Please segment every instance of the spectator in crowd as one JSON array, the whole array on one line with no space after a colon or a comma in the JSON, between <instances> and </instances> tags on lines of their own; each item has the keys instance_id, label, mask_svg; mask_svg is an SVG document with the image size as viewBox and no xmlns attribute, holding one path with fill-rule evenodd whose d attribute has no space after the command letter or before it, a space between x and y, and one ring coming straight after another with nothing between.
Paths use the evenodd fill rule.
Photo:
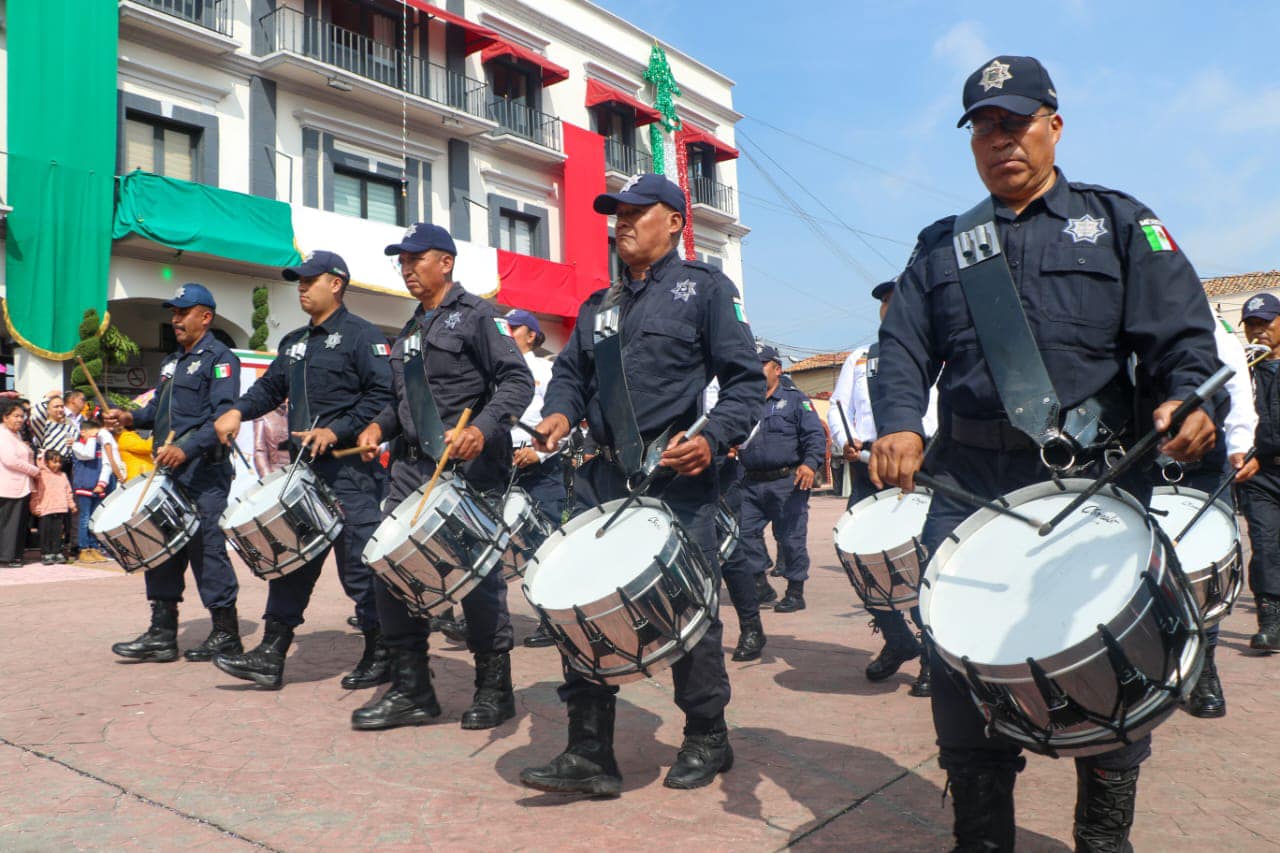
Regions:
<instances>
[{"instance_id":1,"label":"spectator in crowd","mask_svg":"<svg viewBox=\"0 0 1280 853\"><path fill-rule=\"evenodd\" d=\"M78 424L70 418L62 394L57 391L50 391L35 405L31 417L31 426L35 449L39 451L51 451L63 457L65 462L70 456L71 446L78 436Z\"/></svg>"},{"instance_id":2,"label":"spectator in crowd","mask_svg":"<svg viewBox=\"0 0 1280 853\"><path fill-rule=\"evenodd\" d=\"M78 431L83 420L88 414L85 410L87 405L84 393L77 390L70 390L63 395L67 419L75 426Z\"/></svg>"},{"instance_id":3,"label":"spectator in crowd","mask_svg":"<svg viewBox=\"0 0 1280 853\"><path fill-rule=\"evenodd\" d=\"M71 514L77 511L75 497L68 479L63 470L65 460L58 453L47 452L40 466L40 472L35 481L35 487L31 497L31 511L38 521L40 548L43 564L64 563L66 559L63 554L66 543L67 522Z\"/></svg>"},{"instance_id":4,"label":"spectator in crowd","mask_svg":"<svg viewBox=\"0 0 1280 853\"><path fill-rule=\"evenodd\" d=\"M288 444L290 438L287 417L287 399L280 406L254 421L254 440L253 463L259 477L264 477L271 472L287 467L290 463Z\"/></svg>"},{"instance_id":5,"label":"spectator in crowd","mask_svg":"<svg viewBox=\"0 0 1280 853\"><path fill-rule=\"evenodd\" d=\"M114 449L114 442L97 421L87 418L82 420L80 427L80 437L73 446L73 458L72 483L79 512L79 561L85 563L99 563L109 560L100 550L100 546L89 530L89 522L93 512L101 503L113 484L108 448Z\"/></svg>"},{"instance_id":6,"label":"spectator in crowd","mask_svg":"<svg viewBox=\"0 0 1280 853\"><path fill-rule=\"evenodd\" d=\"M27 499L32 489L32 479L40 474L35 464L32 448L22 439L21 434L26 421L25 412L19 400L7 399L0 402L0 563L12 567L21 567L25 540Z\"/></svg>"},{"instance_id":7,"label":"spectator in crowd","mask_svg":"<svg viewBox=\"0 0 1280 853\"><path fill-rule=\"evenodd\" d=\"M124 467L124 478L126 482L141 474L148 474L155 467L152 456L153 450L153 438L143 438L137 431L130 429L121 429L116 433L112 433L118 447L120 457Z\"/></svg>"}]
</instances>

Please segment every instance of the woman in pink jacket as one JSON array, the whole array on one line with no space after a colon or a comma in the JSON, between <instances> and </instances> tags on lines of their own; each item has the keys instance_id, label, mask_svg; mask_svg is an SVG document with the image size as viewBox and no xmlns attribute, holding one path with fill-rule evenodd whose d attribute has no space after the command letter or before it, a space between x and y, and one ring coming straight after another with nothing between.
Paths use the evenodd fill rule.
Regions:
<instances>
[{"instance_id":1,"label":"woman in pink jacket","mask_svg":"<svg viewBox=\"0 0 1280 853\"><path fill-rule=\"evenodd\" d=\"M22 556L24 549L26 510L27 499L32 489L32 479L40 474L34 462L33 451L22 439L21 431L27 417L22 407L16 400L2 400L0 404L0 565L19 567L23 565Z\"/></svg>"}]
</instances>

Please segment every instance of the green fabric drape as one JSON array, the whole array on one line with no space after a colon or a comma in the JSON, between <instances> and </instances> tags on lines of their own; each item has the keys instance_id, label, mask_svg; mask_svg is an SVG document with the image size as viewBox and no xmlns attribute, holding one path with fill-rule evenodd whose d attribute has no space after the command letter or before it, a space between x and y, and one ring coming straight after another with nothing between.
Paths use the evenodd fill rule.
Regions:
<instances>
[{"instance_id":1,"label":"green fabric drape","mask_svg":"<svg viewBox=\"0 0 1280 853\"><path fill-rule=\"evenodd\" d=\"M112 0L11 0L7 5L8 204L14 209L7 218L5 320L9 333L24 347L47 358L67 359L79 339L78 326L84 309L95 308L105 317L111 241L112 199L117 130L116 72L118 48L118 4Z\"/></svg>"},{"instance_id":2,"label":"green fabric drape","mask_svg":"<svg viewBox=\"0 0 1280 853\"><path fill-rule=\"evenodd\" d=\"M116 239L136 234L169 247L269 266L286 266L299 263L300 257L294 244L291 207L283 202L136 171L119 178L119 194L113 231Z\"/></svg>"}]
</instances>

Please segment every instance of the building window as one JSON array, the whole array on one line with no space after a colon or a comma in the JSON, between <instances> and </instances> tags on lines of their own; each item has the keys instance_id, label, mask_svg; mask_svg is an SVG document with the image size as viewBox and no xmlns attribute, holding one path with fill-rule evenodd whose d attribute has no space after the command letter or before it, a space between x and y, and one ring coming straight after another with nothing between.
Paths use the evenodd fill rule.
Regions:
<instances>
[{"instance_id":1,"label":"building window","mask_svg":"<svg viewBox=\"0 0 1280 853\"><path fill-rule=\"evenodd\" d=\"M715 154L709 147L701 144L688 145L688 175L690 179L705 178L715 180Z\"/></svg>"},{"instance_id":2,"label":"building window","mask_svg":"<svg viewBox=\"0 0 1280 853\"><path fill-rule=\"evenodd\" d=\"M352 170L335 168L333 175L333 211L345 215L395 225L404 225L404 207L400 189L400 182L380 178Z\"/></svg>"},{"instance_id":3,"label":"building window","mask_svg":"<svg viewBox=\"0 0 1280 853\"><path fill-rule=\"evenodd\" d=\"M536 255L535 248L537 244L537 232L539 221L536 217L532 217L502 209L499 214L499 243L498 248L523 255Z\"/></svg>"},{"instance_id":4,"label":"building window","mask_svg":"<svg viewBox=\"0 0 1280 853\"><path fill-rule=\"evenodd\" d=\"M147 116L127 114L125 124L123 173L139 169L186 181L201 181L199 150L202 134L201 130L160 120Z\"/></svg>"},{"instance_id":5,"label":"building window","mask_svg":"<svg viewBox=\"0 0 1280 853\"><path fill-rule=\"evenodd\" d=\"M535 89L531 73L510 64L499 62L493 62L487 66L490 89L494 97L503 99L534 107L532 94Z\"/></svg>"}]
</instances>

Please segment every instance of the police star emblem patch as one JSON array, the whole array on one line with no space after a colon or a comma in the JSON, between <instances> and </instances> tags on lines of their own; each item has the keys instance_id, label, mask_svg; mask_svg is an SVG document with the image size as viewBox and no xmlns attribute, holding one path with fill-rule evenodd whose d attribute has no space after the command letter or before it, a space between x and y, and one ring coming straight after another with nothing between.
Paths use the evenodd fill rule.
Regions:
<instances>
[{"instance_id":1,"label":"police star emblem patch","mask_svg":"<svg viewBox=\"0 0 1280 853\"><path fill-rule=\"evenodd\" d=\"M696 296L696 283L690 280L683 280L676 283L670 292L673 294L673 301L679 301L687 303L692 297Z\"/></svg>"},{"instance_id":2,"label":"police star emblem patch","mask_svg":"<svg viewBox=\"0 0 1280 853\"><path fill-rule=\"evenodd\" d=\"M443 323L446 328L452 330L457 328L461 321L461 315L459 311L454 311L449 316L444 319Z\"/></svg>"},{"instance_id":3,"label":"police star emblem patch","mask_svg":"<svg viewBox=\"0 0 1280 853\"><path fill-rule=\"evenodd\" d=\"M328 349L333 349L340 345L342 341L342 337L339 332L335 332L326 337L325 342L325 347Z\"/></svg>"},{"instance_id":4,"label":"police star emblem patch","mask_svg":"<svg viewBox=\"0 0 1280 853\"><path fill-rule=\"evenodd\" d=\"M1246 310L1254 310L1260 308L1264 302L1260 297L1256 297L1248 301L1250 302L1246 303Z\"/></svg>"},{"instance_id":5,"label":"police star emblem patch","mask_svg":"<svg viewBox=\"0 0 1280 853\"><path fill-rule=\"evenodd\" d=\"M1004 82L1014 78L1009 71L1010 65L1006 63L1002 63L997 60L993 60L990 65L983 69L980 83L985 93L993 88L1002 89Z\"/></svg>"},{"instance_id":6,"label":"police star emblem patch","mask_svg":"<svg viewBox=\"0 0 1280 853\"><path fill-rule=\"evenodd\" d=\"M622 187L619 192L626 192L632 189L639 181L641 177L640 175L631 176Z\"/></svg>"},{"instance_id":7,"label":"police star emblem patch","mask_svg":"<svg viewBox=\"0 0 1280 853\"><path fill-rule=\"evenodd\" d=\"M1073 239L1073 243L1086 242L1096 244L1100 236L1109 233L1105 225L1105 217L1096 219L1087 214L1081 217L1069 219L1067 226L1063 229L1064 233L1069 234Z\"/></svg>"},{"instance_id":8,"label":"police star emblem patch","mask_svg":"<svg viewBox=\"0 0 1280 853\"><path fill-rule=\"evenodd\" d=\"M196 374L200 370L202 363L201 361L197 361L192 363L188 366L186 370L187 374L192 375Z\"/></svg>"}]
</instances>

